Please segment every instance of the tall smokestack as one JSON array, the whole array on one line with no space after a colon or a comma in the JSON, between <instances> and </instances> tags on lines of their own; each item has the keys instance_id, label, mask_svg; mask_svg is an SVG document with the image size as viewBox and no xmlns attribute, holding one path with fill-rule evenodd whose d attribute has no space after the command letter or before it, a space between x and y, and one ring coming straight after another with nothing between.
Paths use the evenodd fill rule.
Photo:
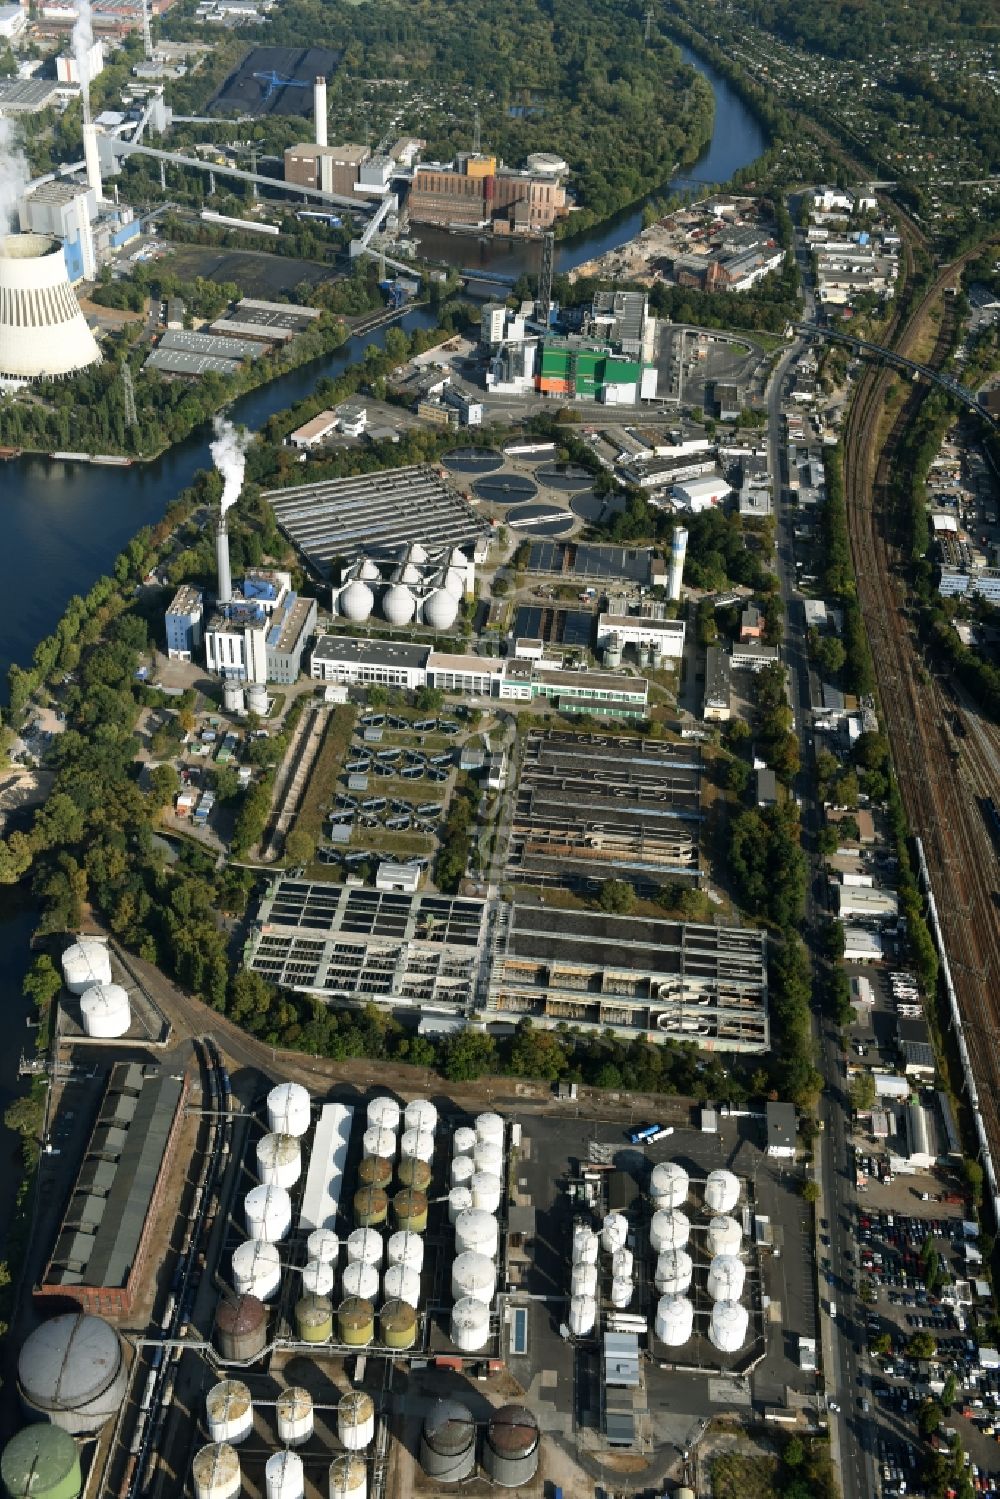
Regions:
<instances>
[{"instance_id":1,"label":"tall smokestack","mask_svg":"<svg viewBox=\"0 0 1000 1499\"><path fill-rule=\"evenodd\" d=\"M326 147L328 143L327 132L327 86L325 76L316 76L314 83L315 144L322 147Z\"/></svg>"},{"instance_id":2,"label":"tall smokestack","mask_svg":"<svg viewBox=\"0 0 1000 1499\"><path fill-rule=\"evenodd\" d=\"M89 187L95 194L99 204L103 199L103 188L100 165L96 127L90 120L83 124L83 144L87 183Z\"/></svg>"},{"instance_id":3,"label":"tall smokestack","mask_svg":"<svg viewBox=\"0 0 1000 1499\"><path fill-rule=\"evenodd\" d=\"M688 538L688 531L683 528L676 528L673 533L667 581L668 598L673 601L678 601L681 596L681 590Z\"/></svg>"},{"instance_id":4,"label":"tall smokestack","mask_svg":"<svg viewBox=\"0 0 1000 1499\"><path fill-rule=\"evenodd\" d=\"M232 598L232 584L227 522L225 512L220 515L216 535L217 565L217 601L220 606L230 603Z\"/></svg>"}]
</instances>

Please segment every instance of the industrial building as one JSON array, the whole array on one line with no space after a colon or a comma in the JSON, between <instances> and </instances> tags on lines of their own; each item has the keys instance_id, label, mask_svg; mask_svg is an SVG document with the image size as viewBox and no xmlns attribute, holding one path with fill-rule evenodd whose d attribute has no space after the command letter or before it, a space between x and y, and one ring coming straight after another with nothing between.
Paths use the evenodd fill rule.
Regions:
<instances>
[{"instance_id":1,"label":"industrial building","mask_svg":"<svg viewBox=\"0 0 1000 1499\"><path fill-rule=\"evenodd\" d=\"M507 168L492 155L470 153L460 155L454 163L423 163L415 168L406 206L411 223L488 228L496 235L534 235L550 229L567 211L566 191L561 180L566 168L563 162L555 169L518 171Z\"/></svg>"},{"instance_id":2,"label":"industrial building","mask_svg":"<svg viewBox=\"0 0 1000 1499\"><path fill-rule=\"evenodd\" d=\"M258 341L220 336L182 329L172 330L168 328L146 360L144 367L156 369L164 373L196 376L209 372L227 375L236 373L245 359L259 358L266 350L266 346Z\"/></svg>"},{"instance_id":3,"label":"industrial building","mask_svg":"<svg viewBox=\"0 0 1000 1499\"><path fill-rule=\"evenodd\" d=\"M629 548L615 545L569 542L538 541L531 544L526 567L527 572L550 575L581 584L623 582L651 588L667 581L667 566L651 547Z\"/></svg>"},{"instance_id":4,"label":"industrial building","mask_svg":"<svg viewBox=\"0 0 1000 1499\"><path fill-rule=\"evenodd\" d=\"M370 147L353 144L331 145L308 143L300 143L284 149L284 176L286 182L344 197L354 196L362 166L371 158Z\"/></svg>"},{"instance_id":5,"label":"industrial building","mask_svg":"<svg viewBox=\"0 0 1000 1499\"><path fill-rule=\"evenodd\" d=\"M252 340L267 344L285 343L308 330L322 314L320 309L291 303L274 303L244 297L229 313L215 320L210 331L219 336Z\"/></svg>"},{"instance_id":6,"label":"industrial building","mask_svg":"<svg viewBox=\"0 0 1000 1499\"><path fill-rule=\"evenodd\" d=\"M635 615L602 612L598 617L597 645L606 651L617 646L618 652L628 646L650 651L658 664L663 660L679 660L683 654L685 635L685 622L679 619L657 618L641 614Z\"/></svg>"},{"instance_id":7,"label":"industrial building","mask_svg":"<svg viewBox=\"0 0 1000 1499\"><path fill-rule=\"evenodd\" d=\"M318 607L315 599L302 597L292 592L290 574L249 568L239 588L232 590L210 619L205 632L206 666L230 682L262 685L267 682L291 685L301 674L303 653L315 630Z\"/></svg>"},{"instance_id":8,"label":"industrial building","mask_svg":"<svg viewBox=\"0 0 1000 1499\"><path fill-rule=\"evenodd\" d=\"M168 660L192 661L202 642L203 598L201 591L192 585L183 584L178 589L165 615L165 630Z\"/></svg>"},{"instance_id":9,"label":"industrial building","mask_svg":"<svg viewBox=\"0 0 1000 1499\"><path fill-rule=\"evenodd\" d=\"M365 554L341 571L339 587L332 589L332 612L354 622L364 622L376 611L391 625L401 627L415 621L433 630L448 631L454 626L463 600L474 593L475 564L461 549L447 546L430 551L419 543L390 547L366 548Z\"/></svg>"},{"instance_id":10,"label":"industrial building","mask_svg":"<svg viewBox=\"0 0 1000 1499\"><path fill-rule=\"evenodd\" d=\"M88 184L69 180L58 180L39 184L24 195L19 205L19 216L22 233L34 233L53 237L61 241L70 282L74 284L83 279L93 279L96 273L95 247L92 226L98 215L97 196Z\"/></svg>"},{"instance_id":11,"label":"industrial building","mask_svg":"<svg viewBox=\"0 0 1000 1499\"><path fill-rule=\"evenodd\" d=\"M63 378L101 361L101 353L71 287L63 247L54 239L41 233L10 234L0 239L0 385L22 385L34 380Z\"/></svg>"},{"instance_id":12,"label":"industrial building","mask_svg":"<svg viewBox=\"0 0 1000 1499\"><path fill-rule=\"evenodd\" d=\"M767 1140L766 1152L769 1157L790 1159L794 1158L796 1146L797 1122L795 1108L791 1103L769 1100L765 1107L765 1120Z\"/></svg>"},{"instance_id":13,"label":"industrial building","mask_svg":"<svg viewBox=\"0 0 1000 1499\"><path fill-rule=\"evenodd\" d=\"M546 338L542 344L533 386L540 394L567 397L577 401L590 400L603 404L632 406L643 400L655 399L657 391L657 370L655 366L643 364L640 359L583 340Z\"/></svg>"},{"instance_id":14,"label":"industrial building","mask_svg":"<svg viewBox=\"0 0 1000 1499\"><path fill-rule=\"evenodd\" d=\"M162 1199L167 1174L180 1130L190 1078L156 1067L132 1062L114 1065L100 1110L89 1140L48 1266L33 1294L39 1303L74 1301L88 1311L114 1317L129 1317L137 1296L146 1290L151 1228Z\"/></svg>"},{"instance_id":15,"label":"industrial building","mask_svg":"<svg viewBox=\"0 0 1000 1499\"><path fill-rule=\"evenodd\" d=\"M731 716L732 685L731 680L731 659L722 646L709 646L706 653L705 689L703 707L703 717L706 722L728 722Z\"/></svg>"},{"instance_id":16,"label":"industrial building","mask_svg":"<svg viewBox=\"0 0 1000 1499\"><path fill-rule=\"evenodd\" d=\"M60 84L56 80L0 78L0 117L12 117L38 114L56 103L60 90Z\"/></svg>"}]
</instances>

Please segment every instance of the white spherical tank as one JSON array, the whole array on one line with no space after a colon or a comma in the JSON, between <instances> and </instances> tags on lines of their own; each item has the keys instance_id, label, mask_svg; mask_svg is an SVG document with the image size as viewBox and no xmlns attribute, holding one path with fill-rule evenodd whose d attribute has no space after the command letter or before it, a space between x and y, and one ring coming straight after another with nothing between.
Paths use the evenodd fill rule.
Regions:
<instances>
[{"instance_id":1,"label":"white spherical tank","mask_svg":"<svg viewBox=\"0 0 1000 1499\"><path fill-rule=\"evenodd\" d=\"M74 994L82 996L91 986L111 984L112 978L109 950L106 942L89 936L82 936L64 951L61 959L65 986Z\"/></svg>"},{"instance_id":2,"label":"white spherical tank","mask_svg":"<svg viewBox=\"0 0 1000 1499\"><path fill-rule=\"evenodd\" d=\"M495 1215L499 1210L502 1194L502 1183L500 1177L491 1172L479 1171L474 1174L470 1181L470 1187L475 1208Z\"/></svg>"},{"instance_id":3,"label":"white spherical tank","mask_svg":"<svg viewBox=\"0 0 1000 1499\"><path fill-rule=\"evenodd\" d=\"M406 1107L404 1115L404 1127L407 1131L412 1130L427 1131L433 1135L436 1131L438 1120L438 1111L433 1103L425 1099L414 1099Z\"/></svg>"},{"instance_id":4,"label":"white spherical tank","mask_svg":"<svg viewBox=\"0 0 1000 1499\"><path fill-rule=\"evenodd\" d=\"M234 1286L238 1294L251 1295L264 1302L271 1300L279 1289L281 1278L281 1263L278 1250L272 1243L251 1239L238 1246L233 1253L232 1263Z\"/></svg>"},{"instance_id":5,"label":"white spherical tank","mask_svg":"<svg viewBox=\"0 0 1000 1499\"><path fill-rule=\"evenodd\" d=\"M404 626L412 620L415 610L416 602L413 594L405 584L395 583L386 590L382 597L382 611L387 623L399 627Z\"/></svg>"},{"instance_id":6,"label":"white spherical tank","mask_svg":"<svg viewBox=\"0 0 1000 1499\"><path fill-rule=\"evenodd\" d=\"M384 1248L382 1238L378 1231L370 1227L365 1227L354 1230L347 1238L347 1258L349 1263L358 1262L381 1266L383 1259Z\"/></svg>"},{"instance_id":7,"label":"white spherical tank","mask_svg":"<svg viewBox=\"0 0 1000 1499\"><path fill-rule=\"evenodd\" d=\"M277 1243L284 1239L290 1230L292 1214L290 1197L287 1190L279 1186L263 1185L252 1189L246 1196L244 1205L247 1230L250 1238L272 1243Z\"/></svg>"},{"instance_id":8,"label":"white spherical tank","mask_svg":"<svg viewBox=\"0 0 1000 1499\"><path fill-rule=\"evenodd\" d=\"M196 1499L234 1499L240 1492L242 1485L241 1469L238 1453L230 1444L210 1444L201 1448L195 1455L192 1465L193 1482Z\"/></svg>"},{"instance_id":9,"label":"white spherical tank","mask_svg":"<svg viewBox=\"0 0 1000 1499\"><path fill-rule=\"evenodd\" d=\"M730 1301L717 1301L713 1307L709 1330L709 1338L713 1345L722 1352L730 1354L738 1352L743 1346L746 1340L748 1324L748 1313L746 1308L738 1303Z\"/></svg>"},{"instance_id":10,"label":"white spherical tank","mask_svg":"<svg viewBox=\"0 0 1000 1499\"><path fill-rule=\"evenodd\" d=\"M379 1286L379 1272L376 1265L359 1261L353 1261L345 1266L342 1277L343 1294L345 1298L355 1297L372 1302L377 1298Z\"/></svg>"},{"instance_id":11,"label":"white spherical tank","mask_svg":"<svg viewBox=\"0 0 1000 1499\"><path fill-rule=\"evenodd\" d=\"M666 1345L676 1347L688 1341L691 1336L693 1327L693 1303L684 1295L663 1295L658 1302L654 1322L654 1330L657 1338Z\"/></svg>"},{"instance_id":12,"label":"white spherical tank","mask_svg":"<svg viewBox=\"0 0 1000 1499\"><path fill-rule=\"evenodd\" d=\"M344 1395L339 1402L337 1413L339 1438L346 1451L362 1451L370 1445L375 1433L375 1409L371 1396L364 1392L355 1390Z\"/></svg>"},{"instance_id":13,"label":"white spherical tank","mask_svg":"<svg viewBox=\"0 0 1000 1499\"><path fill-rule=\"evenodd\" d=\"M400 1264L390 1264L383 1277L383 1296L386 1301L400 1300L414 1307L418 1306L420 1298L420 1275L418 1271L408 1266Z\"/></svg>"},{"instance_id":14,"label":"white spherical tank","mask_svg":"<svg viewBox=\"0 0 1000 1499\"><path fill-rule=\"evenodd\" d=\"M41 234L25 233L0 236L0 380L14 385L45 378L61 378L102 361L101 353L70 284L63 247L56 239Z\"/></svg>"},{"instance_id":15,"label":"white spherical tank","mask_svg":"<svg viewBox=\"0 0 1000 1499\"><path fill-rule=\"evenodd\" d=\"M502 1177L504 1158L502 1145L494 1141L480 1141L476 1144L473 1155L474 1164L478 1172L488 1172Z\"/></svg>"},{"instance_id":16,"label":"white spherical tank","mask_svg":"<svg viewBox=\"0 0 1000 1499\"><path fill-rule=\"evenodd\" d=\"M720 1168L710 1172L705 1185L705 1206L713 1215L723 1215L731 1213L739 1200L740 1192L739 1180L731 1171Z\"/></svg>"},{"instance_id":17,"label":"white spherical tank","mask_svg":"<svg viewBox=\"0 0 1000 1499\"><path fill-rule=\"evenodd\" d=\"M497 1144L502 1148L505 1138L505 1126L503 1117L492 1111L486 1111L477 1115L474 1124L477 1138L480 1142Z\"/></svg>"},{"instance_id":18,"label":"white spherical tank","mask_svg":"<svg viewBox=\"0 0 1000 1499\"><path fill-rule=\"evenodd\" d=\"M435 630L448 630L454 625L458 612L459 602L450 592L443 588L433 589L424 601L422 615L424 624Z\"/></svg>"},{"instance_id":19,"label":"white spherical tank","mask_svg":"<svg viewBox=\"0 0 1000 1499\"><path fill-rule=\"evenodd\" d=\"M466 1126L461 1126L455 1130L452 1141L452 1157L472 1156L477 1142L477 1136L475 1130Z\"/></svg>"},{"instance_id":20,"label":"white spherical tank","mask_svg":"<svg viewBox=\"0 0 1000 1499\"><path fill-rule=\"evenodd\" d=\"M276 1402L276 1415L278 1439L287 1446L298 1446L310 1439L314 1429L314 1405L311 1393L303 1387L291 1387L282 1391Z\"/></svg>"},{"instance_id":21,"label":"white spherical tank","mask_svg":"<svg viewBox=\"0 0 1000 1499\"><path fill-rule=\"evenodd\" d=\"M634 1290L632 1277L617 1277L612 1280L610 1296L613 1307L620 1310L624 1310L630 1305Z\"/></svg>"},{"instance_id":22,"label":"white spherical tank","mask_svg":"<svg viewBox=\"0 0 1000 1499\"><path fill-rule=\"evenodd\" d=\"M742 1230L740 1224L730 1216L717 1216L710 1221L708 1232L709 1249L713 1256L738 1254L742 1243Z\"/></svg>"},{"instance_id":23,"label":"white spherical tank","mask_svg":"<svg viewBox=\"0 0 1000 1499\"><path fill-rule=\"evenodd\" d=\"M256 1149L258 1174L262 1183L289 1189L297 1182L301 1173L301 1149L297 1136L269 1133L258 1141Z\"/></svg>"},{"instance_id":24,"label":"white spherical tank","mask_svg":"<svg viewBox=\"0 0 1000 1499\"><path fill-rule=\"evenodd\" d=\"M393 1130L377 1125L366 1129L363 1138L363 1157L374 1157L391 1161L395 1160L397 1145L396 1135Z\"/></svg>"},{"instance_id":25,"label":"white spherical tank","mask_svg":"<svg viewBox=\"0 0 1000 1499\"><path fill-rule=\"evenodd\" d=\"M432 1162L434 1151L434 1134L424 1129L409 1129L403 1132L401 1143L401 1156L405 1159L417 1159L428 1163Z\"/></svg>"},{"instance_id":26,"label":"white spherical tank","mask_svg":"<svg viewBox=\"0 0 1000 1499\"><path fill-rule=\"evenodd\" d=\"M634 1257L631 1250L624 1248L615 1252L612 1257L612 1274L614 1278L632 1278L634 1271Z\"/></svg>"},{"instance_id":27,"label":"white spherical tank","mask_svg":"<svg viewBox=\"0 0 1000 1499\"><path fill-rule=\"evenodd\" d=\"M271 1089L267 1097L267 1107L269 1126L271 1133L302 1136L309 1130L311 1119L310 1096L305 1088L296 1083L286 1082Z\"/></svg>"},{"instance_id":28,"label":"white spherical tank","mask_svg":"<svg viewBox=\"0 0 1000 1499\"><path fill-rule=\"evenodd\" d=\"M290 1451L281 1451L271 1454L265 1465L265 1477L266 1499L303 1499L305 1491L303 1462L297 1453Z\"/></svg>"},{"instance_id":29,"label":"white spherical tank","mask_svg":"<svg viewBox=\"0 0 1000 1499\"><path fill-rule=\"evenodd\" d=\"M571 1259L572 1263L582 1263L597 1264L599 1245L599 1239L596 1233L584 1224L577 1224L574 1229L572 1241Z\"/></svg>"},{"instance_id":30,"label":"white spherical tank","mask_svg":"<svg viewBox=\"0 0 1000 1499\"><path fill-rule=\"evenodd\" d=\"M366 583L358 579L354 579L341 589L337 597L336 606L339 615L354 622L363 622L369 618L373 610L375 601L373 593Z\"/></svg>"},{"instance_id":31,"label":"white spherical tank","mask_svg":"<svg viewBox=\"0 0 1000 1499\"><path fill-rule=\"evenodd\" d=\"M329 1473L329 1499L367 1499L367 1472L365 1462L355 1457L339 1456L331 1463Z\"/></svg>"},{"instance_id":32,"label":"white spherical tank","mask_svg":"<svg viewBox=\"0 0 1000 1499\"><path fill-rule=\"evenodd\" d=\"M571 1295L588 1295L596 1297L598 1280L598 1270L596 1265L585 1263L577 1263L571 1266Z\"/></svg>"},{"instance_id":33,"label":"white spherical tank","mask_svg":"<svg viewBox=\"0 0 1000 1499\"><path fill-rule=\"evenodd\" d=\"M677 1208L683 1206L686 1201L689 1189L689 1176L685 1169L675 1162L660 1162L653 1168L650 1181L650 1195L657 1209Z\"/></svg>"},{"instance_id":34,"label":"white spherical tank","mask_svg":"<svg viewBox=\"0 0 1000 1499\"><path fill-rule=\"evenodd\" d=\"M651 1248L658 1254L665 1249L681 1249L685 1247L690 1237L690 1222L686 1215L680 1211L663 1209L656 1212L651 1219L649 1235Z\"/></svg>"},{"instance_id":35,"label":"white spherical tank","mask_svg":"<svg viewBox=\"0 0 1000 1499\"><path fill-rule=\"evenodd\" d=\"M473 1208L460 1215L455 1223L456 1247L459 1254L469 1251L481 1253L494 1258L497 1252L499 1236L497 1220L488 1213Z\"/></svg>"},{"instance_id":36,"label":"white spherical tank","mask_svg":"<svg viewBox=\"0 0 1000 1499\"><path fill-rule=\"evenodd\" d=\"M100 1317L78 1311L55 1316L34 1329L25 1341L18 1356L17 1377L21 1398L28 1410L72 1435L98 1432L119 1409L125 1398L127 1373L117 1332Z\"/></svg>"},{"instance_id":37,"label":"white spherical tank","mask_svg":"<svg viewBox=\"0 0 1000 1499\"><path fill-rule=\"evenodd\" d=\"M398 1102L388 1095L382 1095L370 1100L367 1109L367 1128L378 1127L388 1129L394 1132L398 1129L401 1117L401 1108Z\"/></svg>"},{"instance_id":38,"label":"white spherical tank","mask_svg":"<svg viewBox=\"0 0 1000 1499\"><path fill-rule=\"evenodd\" d=\"M227 1442L234 1446L245 1440L253 1429L253 1408L249 1388L240 1380L225 1380L212 1387L206 1397L206 1412L209 1435L213 1443Z\"/></svg>"},{"instance_id":39,"label":"white spherical tank","mask_svg":"<svg viewBox=\"0 0 1000 1499\"><path fill-rule=\"evenodd\" d=\"M460 1185L451 1188L448 1197L448 1213L449 1221L453 1226L460 1215L473 1207L473 1202L471 1188Z\"/></svg>"},{"instance_id":40,"label":"white spherical tank","mask_svg":"<svg viewBox=\"0 0 1000 1499\"><path fill-rule=\"evenodd\" d=\"M107 1039L117 1038L126 1034L131 1024L130 1004L127 993L120 985L110 983L93 985L85 991L80 1000L81 1016L85 1033L88 1037Z\"/></svg>"},{"instance_id":41,"label":"white spherical tank","mask_svg":"<svg viewBox=\"0 0 1000 1499\"><path fill-rule=\"evenodd\" d=\"M305 1266L302 1273L302 1293L320 1296L330 1296L333 1290L335 1281L335 1271L332 1263L318 1260L310 1260Z\"/></svg>"},{"instance_id":42,"label":"white spherical tank","mask_svg":"<svg viewBox=\"0 0 1000 1499\"><path fill-rule=\"evenodd\" d=\"M424 1241L421 1234L405 1230L392 1233L388 1241L387 1250L387 1261L389 1265L401 1265L420 1273L424 1262Z\"/></svg>"},{"instance_id":43,"label":"white spherical tank","mask_svg":"<svg viewBox=\"0 0 1000 1499\"><path fill-rule=\"evenodd\" d=\"M332 1230L321 1228L311 1232L306 1240L307 1259L335 1265L339 1255L339 1238Z\"/></svg>"},{"instance_id":44,"label":"white spherical tank","mask_svg":"<svg viewBox=\"0 0 1000 1499\"><path fill-rule=\"evenodd\" d=\"M687 1293L691 1286L693 1274L693 1263L690 1254L684 1249L665 1249L659 1253L655 1269L654 1280L656 1288L663 1295L682 1295Z\"/></svg>"},{"instance_id":45,"label":"white spherical tank","mask_svg":"<svg viewBox=\"0 0 1000 1499\"><path fill-rule=\"evenodd\" d=\"M592 1296L580 1295L571 1298L568 1316L568 1325L571 1334L576 1337L586 1337L593 1331L596 1320L596 1301Z\"/></svg>"},{"instance_id":46,"label":"white spherical tank","mask_svg":"<svg viewBox=\"0 0 1000 1499\"><path fill-rule=\"evenodd\" d=\"M496 1287L496 1268L492 1259L481 1253L468 1251L457 1256L452 1265L452 1296L457 1301L467 1297L480 1300L488 1305L492 1303Z\"/></svg>"},{"instance_id":47,"label":"white spherical tank","mask_svg":"<svg viewBox=\"0 0 1000 1499\"><path fill-rule=\"evenodd\" d=\"M443 582L443 587L456 601L460 601L466 593L466 586L464 573L457 568L449 568L445 575Z\"/></svg>"},{"instance_id":48,"label":"white spherical tank","mask_svg":"<svg viewBox=\"0 0 1000 1499\"><path fill-rule=\"evenodd\" d=\"M710 1297L715 1301L738 1301L742 1295L746 1277L746 1268L739 1258L731 1254L720 1254L713 1259L709 1268L707 1286Z\"/></svg>"},{"instance_id":49,"label":"white spherical tank","mask_svg":"<svg viewBox=\"0 0 1000 1499\"><path fill-rule=\"evenodd\" d=\"M450 1337L454 1345L462 1352L475 1352L480 1350L488 1343L490 1331L490 1308L481 1300L474 1298L462 1298L456 1302L451 1312L450 1325Z\"/></svg>"},{"instance_id":50,"label":"white spherical tank","mask_svg":"<svg viewBox=\"0 0 1000 1499\"><path fill-rule=\"evenodd\" d=\"M601 1241L603 1249L609 1254L613 1254L625 1247L628 1235L628 1224L624 1216L613 1211L604 1217L601 1232Z\"/></svg>"},{"instance_id":51,"label":"white spherical tank","mask_svg":"<svg viewBox=\"0 0 1000 1499\"><path fill-rule=\"evenodd\" d=\"M471 1194L471 1180L476 1171L475 1163L471 1156L461 1155L453 1158L450 1168L450 1180L452 1188L468 1186Z\"/></svg>"}]
</instances>

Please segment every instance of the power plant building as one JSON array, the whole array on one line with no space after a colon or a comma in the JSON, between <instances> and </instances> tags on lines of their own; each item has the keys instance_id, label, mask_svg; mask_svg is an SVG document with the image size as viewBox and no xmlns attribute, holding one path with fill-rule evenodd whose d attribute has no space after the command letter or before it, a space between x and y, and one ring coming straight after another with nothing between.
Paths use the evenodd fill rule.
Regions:
<instances>
[{"instance_id":1,"label":"power plant building","mask_svg":"<svg viewBox=\"0 0 1000 1499\"><path fill-rule=\"evenodd\" d=\"M188 584L179 587L165 615L165 629L168 660L192 661L202 642L203 596L200 590Z\"/></svg>"},{"instance_id":2,"label":"power plant building","mask_svg":"<svg viewBox=\"0 0 1000 1499\"><path fill-rule=\"evenodd\" d=\"M316 627L317 600L301 597L291 590L289 574L250 568L239 589L225 590L231 594L210 618L205 634L207 668L229 681L261 685L268 682L290 685L299 679L304 650Z\"/></svg>"},{"instance_id":3,"label":"power plant building","mask_svg":"<svg viewBox=\"0 0 1000 1499\"><path fill-rule=\"evenodd\" d=\"M371 152L367 146L354 144L330 145L324 144L300 143L284 149L284 173L286 182L343 197L365 196L357 191L361 167L370 160Z\"/></svg>"},{"instance_id":4,"label":"power plant building","mask_svg":"<svg viewBox=\"0 0 1000 1499\"><path fill-rule=\"evenodd\" d=\"M460 155L454 163L425 163L415 169L407 206L410 222L488 228L498 235L526 235L546 232L569 211L560 171L511 170L491 155L472 153Z\"/></svg>"},{"instance_id":5,"label":"power plant building","mask_svg":"<svg viewBox=\"0 0 1000 1499\"><path fill-rule=\"evenodd\" d=\"M96 273L95 247L92 226L98 215L98 206L95 193L87 184L68 180L41 183L24 196L19 207L21 232L51 236L61 241L70 282L74 284L84 279L93 279Z\"/></svg>"}]
</instances>

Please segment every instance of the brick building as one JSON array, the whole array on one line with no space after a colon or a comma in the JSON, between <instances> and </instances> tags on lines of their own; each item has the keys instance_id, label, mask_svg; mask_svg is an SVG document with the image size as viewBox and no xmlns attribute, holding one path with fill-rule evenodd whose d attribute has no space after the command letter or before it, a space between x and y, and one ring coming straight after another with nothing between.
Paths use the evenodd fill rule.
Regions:
<instances>
[{"instance_id":1,"label":"brick building","mask_svg":"<svg viewBox=\"0 0 1000 1499\"><path fill-rule=\"evenodd\" d=\"M407 206L410 222L444 225L490 226L495 234L521 234L538 233L548 229L567 212L565 187L552 175L506 169L492 156L464 155L454 164L431 163L416 167Z\"/></svg>"}]
</instances>

